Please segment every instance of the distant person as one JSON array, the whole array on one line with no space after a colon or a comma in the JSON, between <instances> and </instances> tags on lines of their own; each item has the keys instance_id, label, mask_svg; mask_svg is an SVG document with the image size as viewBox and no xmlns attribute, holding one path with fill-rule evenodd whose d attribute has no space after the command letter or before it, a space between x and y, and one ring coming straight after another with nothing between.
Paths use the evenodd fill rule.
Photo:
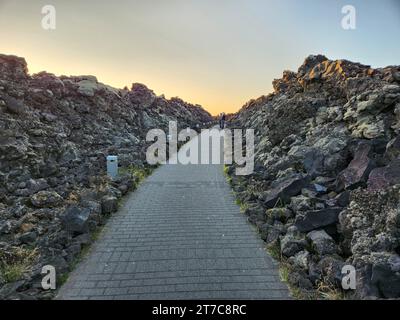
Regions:
<instances>
[{"instance_id":1,"label":"distant person","mask_svg":"<svg viewBox=\"0 0 400 320\"><path fill-rule=\"evenodd\" d=\"M220 129L224 129L225 125L225 120L226 118L225 113L221 113L220 122L219 120Z\"/></svg>"}]
</instances>

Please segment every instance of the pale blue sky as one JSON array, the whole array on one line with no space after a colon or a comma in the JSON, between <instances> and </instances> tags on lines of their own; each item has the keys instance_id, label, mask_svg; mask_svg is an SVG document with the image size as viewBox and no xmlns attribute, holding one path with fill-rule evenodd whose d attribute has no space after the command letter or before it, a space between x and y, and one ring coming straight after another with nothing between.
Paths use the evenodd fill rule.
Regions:
<instances>
[{"instance_id":1,"label":"pale blue sky","mask_svg":"<svg viewBox=\"0 0 400 320\"><path fill-rule=\"evenodd\" d=\"M272 80L281 76L284 69L296 70L307 55L321 53L332 59L348 59L378 67L400 63L400 0L179 0L123 1L79 0L0 0L0 52L23 56L27 59L31 72L45 70L58 74L94 74L100 81L119 87L136 82L145 83L157 93L180 97L191 102L201 104L213 113L237 111L247 100L272 92ZM47 32L41 28L41 7L46 4L53 4L57 11L57 30ZM340 23L342 18L341 8L348 4L355 6L357 15L357 30L343 30Z\"/></svg>"}]
</instances>

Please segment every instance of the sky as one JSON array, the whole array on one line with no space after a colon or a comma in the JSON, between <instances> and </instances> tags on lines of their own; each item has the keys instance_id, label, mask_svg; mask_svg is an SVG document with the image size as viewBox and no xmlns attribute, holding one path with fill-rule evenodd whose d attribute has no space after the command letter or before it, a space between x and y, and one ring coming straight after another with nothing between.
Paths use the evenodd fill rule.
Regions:
<instances>
[{"instance_id":1,"label":"sky","mask_svg":"<svg viewBox=\"0 0 400 320\"><path fill-rule=\"evenodd\" d=\"M95 75L101 82L120 88L136 82L143 83L160 95L171 97L177 96L191 103L200 104L212 114L236 112L247 101L273 91L272 80L281 77L283 70L296 70L309 54L323 54L332 59L346 59L378 67L400 64L400 0L184 0L116 0L112 1L96 0L0 0L0 53L18 55L26 58L31 75L44 70L59 75ZM41 27L43 5L53 5L56 10L56 30L46 30ZM344 5L353 5L356 10L356 30L344 30L340 24L344 15L341 11Z\"/></svg>"}]
</instances>

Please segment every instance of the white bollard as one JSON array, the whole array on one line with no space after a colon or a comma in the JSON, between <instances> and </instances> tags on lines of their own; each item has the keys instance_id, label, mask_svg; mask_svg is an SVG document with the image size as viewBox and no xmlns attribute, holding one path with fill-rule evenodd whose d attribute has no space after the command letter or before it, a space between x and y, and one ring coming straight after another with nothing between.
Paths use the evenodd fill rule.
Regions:
<instances>
[{"instance_id":1,"label":"white bollard","mask_svg":"<svg viewBox=\"0 0 400 320\"><path fill-rule=\"evenodd\" d=\"M117 156L113 156L109 155L111 156L107 156L107 173L110 177L114 179L115 178L118 176L118 158Z\"/></svg>"}]
</instances>

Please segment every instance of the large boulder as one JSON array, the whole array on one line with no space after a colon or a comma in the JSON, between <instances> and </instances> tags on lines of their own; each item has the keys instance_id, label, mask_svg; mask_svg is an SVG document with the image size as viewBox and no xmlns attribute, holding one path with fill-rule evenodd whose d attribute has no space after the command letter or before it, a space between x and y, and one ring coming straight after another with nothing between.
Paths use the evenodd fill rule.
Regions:
<instances>
[{"instance_id":1,"label":"large boulder","mask_svg":"<svg viewBox=\"0 0 400 320\"><path fill-rule=\"evenodd\" d=\"M334 201L337 206L342 207L346 207L350 202L350 191L345 190L347 191L342 192L336 196L335 195Z\"/></svg>"},{"instance_id":2,"label":"large boulder","mask_svg":"<svg viewBox=\"0 0 400 320\"><path fill-rule=\"evenodd\" d=\"M396 159L392 161L386 166L372 170L369 176L368 183L368 190L375 190L384 189L390 186L400 183L400 159Z\"/></svg>"},{"instance_id":3,"label":"large boulder","mask_svg":"<svg viewBox=\"0 0 400 320\"><path fill-rule=\"evenodd\" d=\"M262 198L265 208L272 208L278 205L280 201L285 202L289 202L291 197L295 196L301 193L301 190L308 184L310 180L309 176L297 176L299 177L294 177L286 180L280 183L274 188L264 195L263 194Z\"/></svg>"},{"instance_id":4,"label":"large boulder","mask_svg":"<svg viewBox=\"0 0 400 320\"><path fill-rule=\"evenodd\" d=\"M33 206L39 208L43 208L47 207L50 208L59 206L63 201L63 199L57 192L53 191L40 191L32 196L31 196L30 200Z\"/></svg>"},{"instance_id":5,"label":"large boulder","mask_svg":"<svg viewBox=\"0 0 400 320\"><path fill-rule=\"evenodd\" d=\"M281 207L277 208L267 209L265 214L267 218L268 221L272 222L279 221L283 223L288 222L286 221L292 217L293 217L293 212L289 209L285 207Z\"/></svg>"},{"instance_id":6,"label":"large boulder","mask_svg":"<svg viewBox=\"0 0 400 320\"><path fill-rule=\"evenodd\" d=\"M105 214L110 214L117 211L118 209L118 200L116 197L112 196L105 196L101 199L101 203L102 213Z\"/></svg>"},{"instance_id":7,"label":"large boulder","mask_svg":"<svg viewBox=\"0 0 400 320\"><path fill-rule=\"evenodd\" d=\"M89 232L89 226L90 226L89 222L91 211L89 208L82 208L74 205L67 208L64 213L61 220L65 229L69 232L75 234L83 234Z\"/></svg>"},{"instance_id":8,"label":"large boulder","mask_svg":"<svg viewBox=\"0 0 400 320\"><path fill-rule=\"evenodd\" d=\"M333 208L327 208L320 210L310 210L296 216L295 225L300 232L307 232L334 224L338 223L338 219L339 213L344 209L335 207Z\"/></svg>"},{"instance_id":9,"label":"large boulder","mask_svg":"<svg viewBox=\"0 0 400 320\"><path fill-rule=\"evenodd\" d=\"M306 270L294 270L289 273L288 276L287 280L290 285L300 289L308 291L313 289L313 287L312 283L309 279L305 271Z\"/></svg>"},{"instance_id":10,"label":"large boulder","mask_svg":"<svg viewBox=\"0 0 400 320\"><path fill-rule=\"evenodd\" d=\"M281 254L286 257L290 257L305 249L307 245L307 242L303 235L297 232L289 230L287 234L282 238L280 242L281 248Z\"/></svg>"},{"instance_id":11,"label":"large boulder","mask_svg":"<svg viewBox=\"0 0 400 320\"><path fill-rule=\"evenodd\" d=\"M290 263L294 265L294 266L307 271L309 269L309 265L311 260L311 254L306 250L302 250L304 251L301 251L296 254L288 259Z\"/></svg>"},{"instance_id":12,"label":"large boulder","mask_svg":"<svg viewBox=\"0 0 400 320\"><path fill-rule=\"evenodd\" d=\"M398 298L400 295L400 258L398 254L383 252L372 252L371 254L353 259L353 263L357 271L357 297L361 299L370 298L384 298L389 299Z\"/></svg>"},{"instance_id":13,"label":"large boulder","mask_svg":"<svg viewBox=\"0 0 400 320\"><path fill-rule=\"evenodd\" d=\"M248 221L256 225L262 224L266 222L265 212L264 208L260 205L256 204L251 204L253 205L249 205L244 211L244 213L247 217L248 215Z\"/></svg>"},{"instance_id":14,"label":"large boulder","mask_svg":"<svg viewBox=\"0 0 400 320\"><path fill-rule=\"evenodd\" d=\"M342 269L346 264L340 256L336 255L326 255L319 261L317 265L317 269L318 269L322 279L324 279L325 283L336 286L341 288L341 283L343 278Z\"/></svg>"},{"instance_id":15,"label":"large boulder","mask_svg":"<svg viewBox=\"0 0 400 320\"><path fill-rule=\"evenodd\" d=\"M311 244L311 248L320 256L322 256L336 253L337 249L336 245L332 237L329 235L323 230L314 230L307 234L307 238L310 242Z\"/></svg>"},{"instance_id":16,"label":"large boulder","mask_svg":"<svg viewBox=\"0 0 400 320\"><path fill-rule=\"evenodd\" d=\"M281 235L285 234L285 229L281 226L268 224L267 222L259 227L259 231L262 239L268 244L277 241Z\"/></svg>"},{"instance_id":17,"label":"large boulder","mask_svg":"<svg viewBox=\"0 0 400 320\"><path fill-rule=\"evenodd\" d=\"M396 254L393 254L386 260L373 265L372 269L371 284L375 287L377 292L385 298L398 298L400 295L400 256Z\"/></svg>"},{"instance_id":18,"label":"large boulder","mask_svg":"<svg viewBox=\"0 0 400 320\"><path fill-rule=\"evenodd\" d=\"M363 183L365 183L371 170L375 167L375 162L368 156L372 149L371 145L366 143L361 143L357 148L355 152L354 157L346 169L341 172L338 177L336 183L339 190L354 188L358 186Z\"/></svg>"},{"instance_id":19,"label":"large boulder","mask_svg":"<svg viewBox=\"0 0 400 320\"><path fill-rule=\"evenodd\" d=\"M312 70L321 63L325 61L328 61L328 58L326 56L318 54L319 55L310 55L307 57L306 58L303 63L298 69L298 75L303 77L307 75L309 72L310 74Z\"/></svg>"},{"instance_id":20,"label":"large boulder","mask_svg":"<svg viewBox=\"0 0 400 320\"><path fill-rule=\"evenodd\" d=\"M311 198L303 195L299 195L299 196L292 197L291 200L289 207L296 213L298 212L302 212L310 210L312 210L314 206L314 200Z\"/></svg>"}]
</instances>

